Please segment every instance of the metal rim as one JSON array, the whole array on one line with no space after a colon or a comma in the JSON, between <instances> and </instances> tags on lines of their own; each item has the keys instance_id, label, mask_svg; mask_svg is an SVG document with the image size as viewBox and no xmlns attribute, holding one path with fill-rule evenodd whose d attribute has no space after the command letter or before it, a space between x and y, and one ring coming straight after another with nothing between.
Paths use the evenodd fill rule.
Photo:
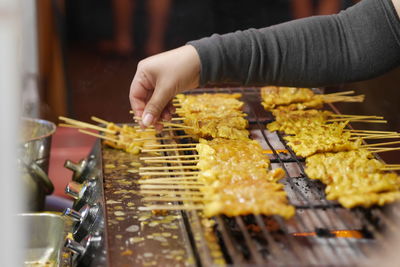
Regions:
<instances>
[{"instance_id":1,"label":"metal rim","mask_svg":"<svg viewBox=\"0 0 400 267\"><path fill-rule=\"evenodd\" d=\"M52 122L46 120L34 118L23 117L21 121L21 122L25 121L37 123L50 126L50 131L46 134L32 138L28 139L22 141L22 143L26 143L42 139L46 138L53 135L55 133L56 129L56 125Z\"/></svg>"}]
</instances>

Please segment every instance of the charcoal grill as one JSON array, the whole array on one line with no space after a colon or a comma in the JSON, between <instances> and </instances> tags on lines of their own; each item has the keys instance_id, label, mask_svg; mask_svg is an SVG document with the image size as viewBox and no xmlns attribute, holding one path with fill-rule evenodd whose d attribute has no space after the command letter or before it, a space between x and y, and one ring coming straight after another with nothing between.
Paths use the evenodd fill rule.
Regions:
<instances>
[{"instance_id":1,"label":"charcoal grill","mask_svg":"<svg viewBox=\"0 0 400 267\"><path fill-rule=\"evenodd\" d=\"M107 259L103 264L110 266L205 266L222 265L245 266L352 266L367 262L376 250L388 248L387 234L399 231L393 219L399 212L397 205L388 205L384 207L345 209L335 202L326 200L324 196L324 186L318 181L309 179L304 172L304 160L295 156L293 152L285 143L280 133L269 133L265 127L266 123L273 121L272 115L262 109L259 88L205 88L187 92L188 94L207 93L242 93L245 104L244 110L247 114L252 138L259 141L263 148L271 151L270 156L272 168L282 167L287 175L282 181L290 203L296 207L296 215L291 219L286 221L278 216L241 216L230 218L223 216L217 216L210 219L203 219L199 210L182 210L183 202L172 202L168 204L178 209L158 213L140 210L151 202L142 202L138 182L139 176L135 170L135 162L139 162L139 157L102 146L101 160L103 183L105 215L104 231L105 235L103 248ZM162 136L171 136L162 143L175 143L193 142L187 138L178 138L184 132L172 131L162 132ZM191 154L195 151L170 151L164 155ZM168 177L180 176L170 169ZM338 112L331 104L329 109ZM153 166L148 163L141 166Z\"/></svg>"}]
</instances>

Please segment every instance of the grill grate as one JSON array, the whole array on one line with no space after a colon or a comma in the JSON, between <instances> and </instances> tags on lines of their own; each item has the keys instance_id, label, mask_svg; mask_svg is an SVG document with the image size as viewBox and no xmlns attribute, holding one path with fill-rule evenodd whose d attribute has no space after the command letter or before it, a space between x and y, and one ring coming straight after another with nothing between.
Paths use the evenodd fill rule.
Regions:
<instances>
[{"instance_id":1,"label":"grill grate","mask_svg":"<svg viewBox=\"0 0 400 267\"><path fill-rule=\"evenodd\" d=\"M272 134L267 132L265 124L273 120L272 116L260 106L261 99L257 88L206 88L189 91L188 94L209 93L241 93L250 125L251 135L272 152L271 164L275 167L280 167L284 169L287 175L283 182L291 204L295 206L297 210L295 217L287 222L277 216L266 217L262 216L242 216L231 218L224 216L216 216L210 221L216 224L211 227L205 225L204 219L195 211L181 211L187 230L194 235L192 245L197 265L206 265L219 264L223 262L236 266L253 265L307 266L312 265L351 266L368 258L377 243L383 248L389 246L381 229L397 232L397 227L384 209L376 208L369 209L359 208L348 210L333 202L329 201L324 198L323 186L320 182L309 179L304 172L304 160L298 158L286 144L280 133ZM363 238L348 237L342 238L335 237L332 231L345 231L356 230ZM314 233L309 236L295 236L294 233ZM389 205L393 213L398 213L396 208ZM282 149L288 150L288 154L278 153ZM189 150L184 154L191 154ZM334 107L330 106L333 110L337 112Z\"/></svg>"}]
</instances>

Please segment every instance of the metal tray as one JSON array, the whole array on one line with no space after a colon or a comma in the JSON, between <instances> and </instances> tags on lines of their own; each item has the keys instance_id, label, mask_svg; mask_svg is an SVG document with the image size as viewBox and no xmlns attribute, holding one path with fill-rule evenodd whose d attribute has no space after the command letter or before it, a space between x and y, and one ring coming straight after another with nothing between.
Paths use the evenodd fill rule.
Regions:
<instances>
[{"instance_id":1,"label":"metal tray","mask_svg":"<svg viewBox=\"0 0 400 267\"><path fill-rule=\"evenodd\" d=\"M64 230L65 226L64 219L59 215L48 213L25 213L17 215L26 227L26 244L24 248L24 266L61 266L61 258L65 233Z\"/></svg>"}]
</instances>

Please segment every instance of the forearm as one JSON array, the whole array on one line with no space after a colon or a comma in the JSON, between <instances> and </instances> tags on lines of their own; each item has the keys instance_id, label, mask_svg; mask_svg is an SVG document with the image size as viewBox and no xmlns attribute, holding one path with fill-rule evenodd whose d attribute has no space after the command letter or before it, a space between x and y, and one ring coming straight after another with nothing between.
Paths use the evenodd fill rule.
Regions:
<instances>
[{"instance_id":1,"label":"forearm","mask_svg":"<svg viewBox=\"0 0 400 267\"><path fill-rule=\"evenodd\" d=\"M290 22L257 30L253 29L224 35L216 35L189 43L196 48L201 60L201 84L210 83L232 82L247 85L256 85L267 84L301 86L318 86L336 84L366 79L379 75L399 65L400 59L400 22L390 0L363 0L361 3L337 15L314 17Z\"/></svg>"}]
</instances>

